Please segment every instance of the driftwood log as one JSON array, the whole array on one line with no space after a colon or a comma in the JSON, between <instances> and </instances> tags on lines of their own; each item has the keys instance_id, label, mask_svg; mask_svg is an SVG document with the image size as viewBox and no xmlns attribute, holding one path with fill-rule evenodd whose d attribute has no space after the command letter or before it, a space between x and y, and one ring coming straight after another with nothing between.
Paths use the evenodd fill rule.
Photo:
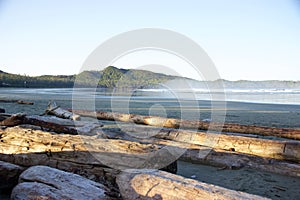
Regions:
<instances>
[{"instance_id":1,"label":"driftwood log","mask_svg":"<svg viewBox=\"0 0 300 200\"><path fill-rule=\"evenodd\" d=\"M204 183L190 179L157 170L140 170L132 169L130 170L126 170L122 172L117 177L117 183L123 198L123 199L128 200L137 199L144 200L153 199L176 200L186 199L187 200L203 199L212 200L218 199L227 200L251 200L255 199L257 200L268 199L259 196L236 191L209 184Z\"/></svg>"},{"instance_id":2,"label":"driftwood log","mask_svg":"<svg viewBox=\"0 0 300 200\"><path fill-rule=\"evenodd\" d=\"M60 118L76 120L79 120L80 118L80 116L69 111L64 109L60 108L60 106L57 106L55 102L51 101L48 104L48 106L44 114L43 115L49 114L50 115L54 115Z\"/></svg>"},{"instance_id":3,"label":"driftwood log","mask_svg":"<svg viewBox=\"0 0 300 200\"><path fill-rule=\"evenodd\" d=\"M99 123L84 123L76 122L76 128L73 121L54 117L34 116L27 116L24 114L20 113L12 115L8 114L0 114L0 117L4 117L5 118L1 121L0 119L0 125L2 126L6 126L10 127L19 125L24 124L28 124L41 127L44 129L48 129L55 132L60 133L71 134L75 135L79 133L83 133L83 134L91 132L94 129L98 127L103 126Z\"/></svg>"},{"instance_id":4,"label":"driftwood log","mask_svg":"<svg viewBox=\"0 0 300 200\"><path fill-rule=\"evenodd\" d=\"M33 102L29 102L21 100L18 100L17 103L18 104L32 105L35 104Z\"/></svg>"},{"instance_id":5,"label":"driftwood log","mask_svg":"<svg viewBox=\"0 0 300 200\"><path fill-rule=\"evenodd\" d=\"M19 100L12 100L0 99L0 103L15 103L19 104L32 105L35 103L27 101Z\"/></svg>"},{"instance_id":6,"label":"driftwood log","mask_svg":"<svg viewBox=\"0 0 300 200\"><path fill-rule=\"evenodd\" d=\"M101 199L106 200L111 199L106 194L110 190L103 185L90 180L75 174L70 173L66 172L56 169L45 166L33 166L28 169L21 174L19 180L20 183L13 189L11 197L12 200L32 200L43 199L60 200L67 199L71 200L84 199L97 200Z\"/></svg>"},{"instance_id":7,"label":"driftwood log","mask_svg":"<svg viewBox=\"0 0 300 200\"><path fill-rule=\"evenodd\" d=\"M105 138L116 139L121 139L141 142L142 143L154 144L158 145L167 146L179 147L186 150L183 154L179 159L190 162L214 166L224 168L234 169L238 169L244 167L276 173L284 175L295 176L300 176L300 164L285 161L272 158L263 157L236 152L231 149L227 150L198 145L185 142L170 140L161 139L153 137L147 138L131 138L131 137L135 131L138 135L138 130L146 134L152 131L156 131L157 129L149 127L145 127L127 128L123 127L121 132L114 129L107 129L103 128L100 136ZM124 134L124 130L130 132L130 134Z\"/></svg>"},{"instance_id":8,"label":"driftwood log","mask_svg":"<svg viewBox=\"0 0 300 200\"><path fill-rule=\"evenodd\" d=\"M206 130L217 131L221 130L224 132L232 132L246 134L253 134L265 136L272 136L293 139L300 140L300 130L294 129L281 128L263 127L251 125L243 125L227 123L223 124L219 124L215 122L196 121L190 120L185 120L170 118L166 118L154 116L146 116L134 114L127 114L108 112L97 111L97 112L82 110L73 110L71 111L82 116L95 117L101 120L112 120L126 122L130 122L138 124L142 124L161 127L172 128L186 128L191 129Z\"/></svg>"},{"instance_id":9,"label":"driftwood log","mask_svg":"<svg viewBox=\"0 0 300 200\"><path fill-rule=\"evenodd\" d=\"M89 171L93 174L98 174L103 175L105 169L109 165L115 168L123 169L126 168L153 168L153 163L149 162L149 158L152 154L156 155L157 150L161 149L161 146L152 144L143 144L136 142L121 140L97 139L94 137L89 136L69 135L59 135L37 130L27 129L16 127L0 130L0 160L27 167L37 165L45 165L64 170L81 169L85 171ZM160 164L159 157L155 157L157 162ZM168 160L169 158L164 157L160 159ZM171 164L175 160L170 160L169 164ZM162 168L166 166L165 164Z\"/></svg>"},{"instance_id":10,"label":"driftwood log","mask_svg":"<svg viewBox=\"0 0 300 200\"><path fill-rule=\"evenodd\" d=\"M221 149L238 153L241 153L258 156L266 158L272 158L282 160L286 160L298 163L300 163L300 141L288 140L290 141L264 139L249 137L226 134L222 134L190 131L188 130L166 129L162 128L158 129L145 126L141 127L137 126L124 125L120 125L122 131L130 134L130 136L134 137L136 136L139 140L144 137L163 139L191 144L193 144L210 147L210 148Z\"/></svg>"},{"instance_id":11,"label":"driftwood log","mask_svg":"<svg viewBox=\"0 0 300 200\"><path fill-rule=\"evenodd\" d=\"M205 146L232 151L269 158L272 158L282 160L286 160L294 162L300 163L300 141L283 141L271 140L256 138L237 136L222 134L207 133L203 132L198 132L183 130L161 130L154 136L157 138L165 139L183 142Z\"/></svg>"},{"instance_id":12,"label":"driftwood log","mask_svg":"<svg viewBox=\"0 0 300 200\"><path fill-rule=\"evenodd\" d=\"M186 153L183 152L182 159L194 162L228 168L235 169L246 167L292 176L300 176L300 165L278 160L254 156L216 149L181 142L159 139L144 139L139 142L128 141L119 139L97 139L91 136L57 135L42 131L13 127L0 131L0 160L24 166L45 165L72 172L84 172L91 176L103 176L107 171L107 165L110 161L110 157L112 157L111 164L120 165L126 168L133 168L138 166L141 168L153 168L153 165L146 165L145 162L149 164L149 155L166 146L187 149ZM160 162L166 166L168 162L172 162L177 158L173 158L167 154L160 156L156 154L153 158L156 162ZM176 169L169 168L169 172L176 172ZM97 153L100 153L100 159L97 159Z\"/></svg>"}]
</instances>

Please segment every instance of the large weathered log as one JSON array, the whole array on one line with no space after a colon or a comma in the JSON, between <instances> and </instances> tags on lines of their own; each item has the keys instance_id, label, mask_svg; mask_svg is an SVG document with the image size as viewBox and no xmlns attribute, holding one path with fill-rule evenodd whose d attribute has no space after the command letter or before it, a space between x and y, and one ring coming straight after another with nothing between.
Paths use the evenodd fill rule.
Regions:
<instances>
[{"instance_id":1,"label":"large weathered log","mask_svg":"<svg viewBox=\"0 0 300 200\"><path fill-rule=\"evenodd\" d=\"M254 169L266 171L290 176L300 176L300 164L292 163L284 161L271 158L265 158L257 156L230 151L198 145L182 142L153 138L139 138L138 140L131 138L126 134L122 132L127 130L131 132L130 136L133 136L133 132L139 130L141 131L151 135L150 131L157 131L157 129L142 127L128 129L123 126L121 131L118 131L115 129L105 129L100 136L101 137L115 139L122 139L142 142L143 143L157 144L158 145L179 147L187 150L180 158L181 159L187 161L208 165L211 165L223 168L225 167L231 169L238 169L244 167L248 167Z\"/></svg>"},{"instance_id":2,"label":"large weathered log","mask_svg":"<svg viewBox=\"0 0 300 200\"><path fill-rule=\"evenodd\" d=\"M79 120L80 118L80 116L73 113L67 110L63 109L58 106L57 106L55 102L50 101L48 104L48 106L45 112L45 114L55 115L56 116L60 118L76 120Z\"/></svg>"},{"instance_id":3,"label":"large weathered log","mask_svg":"<svg viewBox=\"0 0 300 200\"><path fill-rule=\"evenodd\" d=\"M189 120L185 120L170 118L166 118L154 116L146 116L134 114L126 114L109 112L105 112L99 111L95 112L83 110L72 110L72 112L76 113L82 116L95 117L98 119L107 120L112 120L125 122L129 122L154 126L170 128L186 128L193 129L217 131L221 130L224 132L233 132L245 134L253 134L265 136L271 136L287 138L300 140L300 130L294 129L281 128L263 127L251 125L242 125L229 123L221 124L214 122L197 121Z\"/></svg>"},{"instance_id":4,"label":"large weathered log","mask_svg":"<svg viewBox=\"0 0 300 200\"><path fill-rule=\"evenodd\" d=\"M91 174L104 174L104 168L106 168L107 161L110 155L115 158L111 161L129 168L138 166L140 162L134 163L137 155L141 163L149 160L149 153L157 150L165 146L180 148L189 150L183 156L183 158L196 162L213 165L232 168L248 167L292 176L300 176L300 168L299 164L294 164L268 158L262 158L219 149L215 149L187 143L160 139L140 139L141 143L137 142L118 140L97 139L88 136L54 135L47 132L32 130L16 127L4 129L0 131L1 138L0 143L0 148L1 160L24 166L41 165L47 165L65 170L70 170L87 171ZM168 160L168 154L161 158L154 157L155 160L163 159ZM103 162L95 156L99 152L103 158ZM150 166L140 165L141 168ZM109 152L106 157L104 152ZM103 133L109 134L107 131ZM145 153L145 157L141 156ZM91 145L93 148L89 148Z\"/></svg>"},{"instance_id":5,"label":"large weathered log","mask_svg":"<svg viewBox=\"0 0 300 200\"><path fill-rule=\"evenodd\" d=\"M185 178L175 175L157 170L138 170L132 169L130 170L126 170L122 172L117 177L117 183L120 189L121 194L124 200L125 199L131 200L134 199L146 200L151 199L178 200L185 199L189 200L202 199L210 200L211 199L236 200L240 199L243 200L264 199L268 199L259 196L231 190L217 186L212 185L190 179Z\"/></svg>"},{"instance_id":6,"label":"large weathered log","mask_svg":"<svg viewBox=\"0 0 300 200\"><path fill-rule=\"evenodd\" d=\"M140 128L139 126L128 126L121 124L121 129L132 136L140 139L144 137L150 137L155 138L164 139L198 145L219 149L252 155L268 158L273 158L281 160L286 160L294 162L300 163L300 141L293 141L271 140L258 138L238 136L234 135L190 131L188 130L164 129L160 129L144 126Z\"/></svg>"},{"instance_id":7,"label":"large weathered log","mask_svg":"<svg viewBox=\"0 0 300 200\"><path fill-rule=\"evenodd\" d=\"M103 185L87 179L78 175L66 172L56 169L45 166L35 166L29 168L21 174L19 180L20 184L19 184L13 189L11 197L12 200L32 200L41 199L41 197L47 197L47 199L58 200L67 199L71 200L84 199L97 200L102 199L100 200L111 199L105 194L110 190Z\"/></svg>"},{"instance_id":8,"label":"large weathered log","mask_svg":"<svg viewBox=\"0 0 300 200\"><path fill-rule=\"evenodd\" d=\"M122 169L127 168L138 168L153 167L153 163L149 163L148 161L152 154L156 153L161 147L151 144L142 144L137 142L133 142L121 140L98 139L88 136L57 135L37 130L32 130L16 127L12 128L8 128L4 130L0 130L1 139L0 142L1 143L0 148L1 160L24 166L42 165L46 165L63 169L81 166L80 168L90 168L99 169L107 168L108 165L113 167ZM161 159L168 160L169 157ZM171 160L169 164L175 161ZM85 166L90 165L90 167Z\"/></svg>"},{"instance_id":9,"label":"large weathered log","mask_svg":"<svg viewBox=\"0 0 300 200\"><path fill-rule=\"evenodd\" d=\"M253 155L269 158L273 158L281 160L286 160L295 162L300 163L300 141L283 141L271 140L256 138L237 136L222 134L208 133L202 132L198 132L183 130L161 130L153 137L159 138L189 143L194 144L232 151Z\"/></svg>"}]
</instances>

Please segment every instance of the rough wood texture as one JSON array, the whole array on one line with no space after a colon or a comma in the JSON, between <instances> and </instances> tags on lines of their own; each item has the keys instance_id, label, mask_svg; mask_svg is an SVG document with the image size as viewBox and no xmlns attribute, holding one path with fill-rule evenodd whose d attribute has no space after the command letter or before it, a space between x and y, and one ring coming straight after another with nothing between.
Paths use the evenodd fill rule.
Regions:
<instances>
[{"instance_id":1,"label":"rough wood texture","mask_svg":"<svg viewBox=\"0 0 300 200\"><path fill-rule=\"evenodd\" d=\"M241 192L235 191L212 185L185 178L175 175L157 170L126 170L122 172L117 177L117 183L120 189L122 197L126 200L138 199L143 200L155 199L174 200L179 200L184 199L189 200L202 199L211 200L209 199L235 200L242 199L240 200L268 199L262 197Z\"/></svg>"},{"instance_id":2,"label":"rough wood texture","mask_svg":"<svg viewBox=\"0 0 300 200\"><path fill-rule=\"evenodd\" d=\"M17 185L19 176L24 169L23 167L9 163L1 161L0 162L0 194L2 190L3 191L6 192L11 189L16 185Z\"/></svg>"},{"instance_id":3,"label":"rough wood texture","mask_svg":"<svg viewBox=\"0 0 300 200\"><path fill-rule=\"evenodd\" d=\"M4 130L0 130L1 139L0 142L0 159L4 161L24 166L45 165L63 169L76 167L99 170L106 168L108 163L118 165L114 167L126 168L141 167L149 167L148 165L149 153L154 152L154 153L161 148L159 146L151 144L142 144L135 142L120 140L97 139L93 137L87 136L57 135L42 131L19 128L20 127L8 128Z\"/></svg>"},{"instance_id":4,"label":"rough wood texture","mask_svg":"<svg viewBox=\"0 0 300 200\"><path fill-rule=\"evenodd\" d=\"M56 200L68 199L71 200L84 199L97 200L101 200L110 199L105 193L110 190L103 185L90 180L75 174L70 173L66 172L56 169L45 166L35 166L29 168L21 174L19 180L20 184L19 184L13 189L11 197L12 200L32 200L41 199L41 197L47 197L47 199Z\"/></svg>"},{"instance_id":5,"label":"rough wood texture","mask_svg":"<svg viewBox=\"0 0 300 200\"><path fill-rule=\"evenodd\" d=\"M56 116L60 118L76 120L79 120L80 118L80 116L71 112L61 108L58 106L57 106L55 102L50 101L48 104L48 106L45 112L45 114L55 115Z\"/></svg>"},{"instance_id":6,"label":"rough wood texture","mask_svg":"<svg viewBox=\"0 0 300 200\"><path fill-rule=\"evenodd\" d=\"M122 125L121 129L132 136L140 139L146 136L149 137L169 140L204 146L219 149L252 155L268 158L272 158L282 160L286 160L299 163L300 161L300 141L288 141L270 140L258 138L248 137L226 134L221 134L191 131L187 130L167 129L162 128L158 129L144 126L140 128L136 126L128 126Z\"/></svg>"},{"instance_id":7,"label":"rough wood texture","mask_svg":"<svg viewBox=\"0 0 300 200\"><path fill-rule=\"evenodd\" d=\"M73 110L72 112L76 113L82 116L95 117L98 119L107 120L113 120L125 122L129 122L154 126L170 128L186 128L204 130L218 131L222 130L224 132L233 132L245 134L253 134L265 136L272 136L300 140L300 130L292 129L281 128L263 127L251 125L243 125L227 123L223 124L220 124L212 122L197 121L176 119L172 118L167 118L152 116L147 116L132 114L127 114L108 112L103 112L99 111L95 112L82 110Z\"/></svg>"},{"instance_id":8,"label":"rough wood texture","mask_svg":"<svg viewBox=\"0 0 300 200\"><path fill-rule=\"evenodd\" d=\"M300 176L300 164L288 162L271 158L265 158L257 156L235 152L230 150L226 150L208 147L182 142L153 138L146 138L135 140L122 132L113 129L113 130L108 129L103 131L101 137L109 138L114 139L121 139L137 141L144 143L156 144L158 145L179 147L186 150L184 154L180 158L180 159L191 162L215 166L224 168L225 167L231 169L238 169L243 167L247 167L260 170L291 176ZM157 129L142 127L144 128L126 128L122 127L122 131L127 130L131 132L130 136L138 130L140 130L146 135L153 135L150 131L157 131Z\"/></svg>"},{"instance_id":9,"label":"rough wood texture","mask_svg":"<svg viewBox=\"0 0 300 200\"><path fill-rule=\"evenodd\" d=\"M97 159L90 154L88 147L93 144L94 150L90 153L105 152L110 152L105 155L101 154L106 160L111 157L115 159L111 161L121 164L130 168L137 166L143 167L145 160L149 160L149 153L155 152L165 146L180 148L184 150L189 149L182 158L196 162L230 168L234 169L244 167L248 167L291 176L300 176L300 168L299 164L295 164L269 158L263 158L220 149L214 149L198 145L175 141L151 138L132 141L121 140L122 136L115 135L115 139L95 139L95 137L84 136L60 135L51 134L46 132L15 127L6 129L0 131L0 159L5 161L24 166L42 165L46 165L73 172L86 172L89 176L94 174L99 175L105 174L106 162L102 163L101 159ZM166 154L162 155L154 154L153 159L158 163L160 159L161 164L168 163L170 158L170 163L178 159ZM138 155L141 160L133 165L134 158ZM103 134L111 135L107 130Z\"/></svg>"},{"instance_id":10,"label":"rough wood texture","mask_svg":"<svg viewBox=\"0 0 300 200\"><path fill-rule=\"evenodd\" d=\"M203 132L198 132L183 130L160 130L154 137L165 139L183 142L205 146L232 151L253 155L269 158L272 158L291 161L299 163L300 161L300 141L281 141L271 140L256 138L237 136L222 134L207 133Z\"/></svg>"}]
</instances>

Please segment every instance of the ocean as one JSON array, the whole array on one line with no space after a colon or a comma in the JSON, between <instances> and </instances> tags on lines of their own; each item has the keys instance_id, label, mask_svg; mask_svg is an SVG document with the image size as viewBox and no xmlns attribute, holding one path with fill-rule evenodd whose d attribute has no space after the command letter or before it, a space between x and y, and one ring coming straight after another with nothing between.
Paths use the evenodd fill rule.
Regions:
<instances>
[{"instance_id":1,"label":"ocean","mask_svg":"<svg viewBox=\"0 0 300 200\"><path fill-rule=\"evenodd\" d=\"M34 106L26 105L21 105L14 103L6 103L0 102L0 108L4 108L9 113L24 112L28 114L42 114L46 108L49 101L56 101L58 105L64 108L110 111L128 113L187 119L198 120L224 120L229 123L235 123L277 127L296 128L300 128L300 90L254 89L256 90L234 89L228 89L221 93L220 91L213 93L203 89L181 90L154 89L124 90L119 91L106 89L99 89L95 90L82 88L73 90L73 88L50 88L45 89L25 88L0 88L0 99L13 100L21 100L34 102Z\"/></svg>"}]
</instances>

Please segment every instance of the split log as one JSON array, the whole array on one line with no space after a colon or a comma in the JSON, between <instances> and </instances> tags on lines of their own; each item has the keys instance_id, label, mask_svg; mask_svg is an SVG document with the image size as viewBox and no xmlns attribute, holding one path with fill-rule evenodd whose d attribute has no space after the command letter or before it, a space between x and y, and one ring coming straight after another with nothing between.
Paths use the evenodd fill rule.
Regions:
<instances>
[{"instance_id":1,"label":"split log","mask_svg":"<svg viewBox=\"0 0 300 200\"><path fill-rule=\"evenodd\" d=\"M56 169L45 166L35 166L29 168L20 175L19 181L20 183L13 189L11 197L12 200L32 200L41 199L41 197L47 197L47 199L58 200L67 199L71 200L84 199L97 200L101 199L105 200L112 199L105 194L110 190L103 185L90 180L75 174L70 173L66 172Z\"/></svg>"},{"instance_id":2,"label":"split log","mask_svg":"<svg viewBox=\"0 0 300 200\"><path fill-rule=\"evenodd\" d=\"M230 123L220 124L215 122L211 122L192 120L185 120L170 118L166 118L154 116L146 116L134 114L126 114L109 112L105 112L99 111L95 112L83 110L72 110L72 112L76 113L82 116L95 117L101 120L112 120L126 122L130 122L134 123L169 128L182 128L204 130L218 131L222 130L224 132L232 132L246 134L253 134L265 136L272 136L293 139L300 140L300 130L295 129L279 128L267 127L263 127L251 125L246 125L234 124Z\"/></svg>"},{"instance_id":3,"label":"split log","mask_svg":"<svg viewBox=\"0 0 300 200\"><path fill-rule=\"evenodd\" d=\"M199 198L208 200L213 199L235 200L242 199L240 200L264 199L268 199L259 196L236 191L213 185L197 181L157 170L140 170L132 169L130 170L126 170L122 172L117 177L117 183L119 187L123 199L127 200L137 199L144 200L152 199L177 200L185 199L190 200L199 199Z\"/></svg>"},{"instance_id":4,"label":"split log","mask_svg":"<svg viewBox=\"0 0 300 200\"><path fill-rule=\"evenodd\" d=\"M42 115L47 114L54 115L60 118L76 120L79 120L80 118L80 116L73 113L67 110L63 109L58 106L57 106L55 102L50 101L48 104L48 106L44 114Z\"/></svg>"}]
</instances>

